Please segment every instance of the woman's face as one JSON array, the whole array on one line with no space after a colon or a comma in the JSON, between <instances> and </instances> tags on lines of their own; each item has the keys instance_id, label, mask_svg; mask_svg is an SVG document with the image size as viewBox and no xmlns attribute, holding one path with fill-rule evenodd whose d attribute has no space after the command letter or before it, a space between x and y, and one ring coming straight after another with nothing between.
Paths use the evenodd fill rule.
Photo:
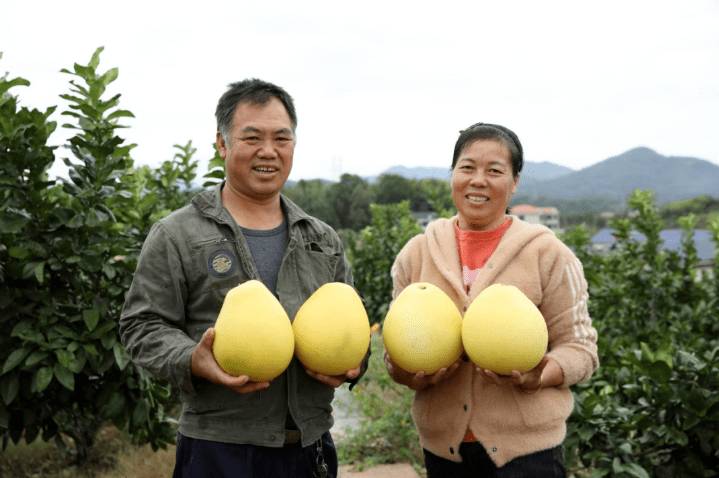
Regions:
<instances>
[{"instance_id":1,"label":"woman's face","mask_svg":"<svg viewBox=\"0 0 719 478\"><path fill-rule=\"evenodd\" d=\"M496 140L478 140L465 147L461 152L452 174L452 190L453 200L458 210L460 229L480 231L493 229L502 225L505 219L505 213L511 197L516 191L519 178L515 178L513 174L510 151L506 146Z\"/></svg>"}]
</instances>

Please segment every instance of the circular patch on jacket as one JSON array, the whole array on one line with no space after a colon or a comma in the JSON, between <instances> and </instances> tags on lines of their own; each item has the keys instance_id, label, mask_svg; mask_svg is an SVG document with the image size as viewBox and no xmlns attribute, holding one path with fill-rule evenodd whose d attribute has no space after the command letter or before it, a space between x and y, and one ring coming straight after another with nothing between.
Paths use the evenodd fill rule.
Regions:
<instances>
[{"instance_id":1,"label":"circular patch on jacket","mask_svg":"<svg viewBox=\"0 0 719 478\"><path fill-rule=\"evenodd\" d=\"M211 254L208 260L208 269L213 276L218 277L224 277L230 275L235 269L237 262L235 257L230 251L224 250L218 250Z\"/></svg>"}]
</instances>

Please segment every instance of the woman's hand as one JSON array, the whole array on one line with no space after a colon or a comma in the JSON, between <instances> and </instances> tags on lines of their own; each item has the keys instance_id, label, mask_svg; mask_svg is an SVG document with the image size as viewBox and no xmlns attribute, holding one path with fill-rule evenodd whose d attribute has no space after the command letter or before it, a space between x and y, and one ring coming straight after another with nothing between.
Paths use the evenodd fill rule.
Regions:
<instances>
[{"instance_id":1,"label":"woman's hand","mask_svg":"<svg viewBox=\"0 0 719 478\"><path fill-rule=\"evenodd\" d=\"M557 363L552 359L545 355L536 367L524 374L514 369L509 376L501 376L490 370L484 369L477 367L477 371L491 382L499 386L516 385L525 393L534 393L543 388L560 385L563 383L563 379L561 369Z\"/></svg>"},{"instance_id":2,"label":"woman's hand","mask_svg":"<svg viewBox=\"0 0 719 478\"><path fill-rule=\"evenodd\" d=\"M417 391L422 390L428 387L436 384L450 377L458 369L460 361L458 360L448 367L441 368L435 373L427 376L424 371L420 371L414 374L399 367L387 354L385 357L388 371L393 380L398 383L403 384L412 389Z\"/></svg>"}]
</instances>

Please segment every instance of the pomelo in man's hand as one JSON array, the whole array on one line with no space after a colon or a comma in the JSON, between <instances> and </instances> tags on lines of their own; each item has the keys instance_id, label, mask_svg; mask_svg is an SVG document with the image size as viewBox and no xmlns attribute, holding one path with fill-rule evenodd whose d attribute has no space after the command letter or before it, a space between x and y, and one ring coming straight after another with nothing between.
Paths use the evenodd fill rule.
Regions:
<instances>
[{"instance_id":1,"label":"pomelo in man's hand","mask_svg":"<svg viewBox=\"0 0 719 478\"><path fill-rule=\"evenodd\" d=\"M414 283L404 288L392 304L385 318L382 333L384 345L391 359L401 368L412 373L423 371L429 376L444 367L448 367L458 360L462 353L461 329L462 317L454 302L438 287L429 283Z\"/></svg>"},{"instance_id":2,"label":"pomelo in man's hand","mask_svg":"<svg viewBox=\"0 0 719 478\"><path fill-rule=\"evenodd\" d=\"M344 374L361 363L367 352L370 342L370 326L368 316L361 299L353 287L345 283L331 282L323 285L312 294L300 308L295 316L292 326L295 340L295 355L305 367L321 374L331 376Z\"/></svg>"},{"instance_id":3,"label":"pomelo in man's hand","mask_svg":"<svg viewBox=\"0 0 719 478\"><path fill-rule=\"evenodd\" d=\"M260 382L270 381L280 375L288 366L292 359L294 348L294 340L291 323L287 314L277 299L261 281L249 280L228 291L216 322L213 352L216 360L222 369L229 374L235 376L247 375L251 381Z\"/></svg>"},{"instance_id":4,"label":"pomelo in man's hand","mask_svg":"<svg viewBox=\"0 0 719 478\"><path fill-rule=\"evenodd\" d=\"M537 366L546 352L548 343L548 332L545 320L541 313L531 300L516 287L502 284L493 284L481 292L472 302L465 313L462 328L462 338L464 349L472 362L483 369L487 369L501 375L510 375L512 370L517 370L523 374Z\"/></svg>"}]
</instances>

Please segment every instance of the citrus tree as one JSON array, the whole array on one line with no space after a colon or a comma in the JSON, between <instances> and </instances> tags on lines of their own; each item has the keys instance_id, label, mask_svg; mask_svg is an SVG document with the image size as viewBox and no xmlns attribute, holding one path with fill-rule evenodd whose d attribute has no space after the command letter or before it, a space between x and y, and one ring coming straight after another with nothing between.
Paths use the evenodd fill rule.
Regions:
<instances>
[{"instance_id":1,"label":"citrus tree","mask_svg":"<svg viewBox=\"0 0 719 478\"><path fill-rule=\"evenodd\" d=\"M572 229L564 239L576 252L583 264L589 287L589 310L598 331L600 366L589 382L574 387L576 405L570 420L565 444L568 462L590 471L592 476L641 477L698 477L715 476L719 466L719 340L717 336L719 311L719 254L715 260L714 275L699 276L695 270L696 256L692 233L697 221L690 215L679 221L684 229L683 250L679 252L662 250L659 233L663 228L650 191L637 191L629 198L629 206L639 214L633 218L612 221L618 240L616 249L606 257L590 253L587 248L589 237L583 228ZM644 234L646 242L632 241L632 228ZM715 243L719 244L719 223L715 222L712 226Z\"/></svg>"},{"instance_id":2,"label":"citrus tree","mask_svg":"<svg viewBox=\"0 0 719 478\"><path fill-rule=\"evenodd\" d=\"M131 146L116 134L120 119L133 117L131 112L118 108L120 94L105 99L106 88L118 77L117 68L98 73L100 47L87 65L75 64L73 70L61 70L72 76L70 94L60 95L71 104L64 114L73 120L63 126L77 131L62 151L73 158L62 158L69 169L69 180L49 181L47 171L54 161L54 149L47 142L57 123L48 120L55 107L42 112L19 106L17 98L8 92L11 87L30 84L25 79L0 79L0 274L0 432L6 441L53 439L65 451L64 437L72 437L77 462L85 461L100 424L110 419L118 428L127 428L135 441L159 448L174 439L174 431L165 410L170 394L169 387L131 364L117 336L117 322L135 265L131 251L138 249L137 240L143 222L130 223L129 210L138 210L141 182L132 170ZM158 207L147 202L145 210Z\"/></svg>"}]
</instances>

